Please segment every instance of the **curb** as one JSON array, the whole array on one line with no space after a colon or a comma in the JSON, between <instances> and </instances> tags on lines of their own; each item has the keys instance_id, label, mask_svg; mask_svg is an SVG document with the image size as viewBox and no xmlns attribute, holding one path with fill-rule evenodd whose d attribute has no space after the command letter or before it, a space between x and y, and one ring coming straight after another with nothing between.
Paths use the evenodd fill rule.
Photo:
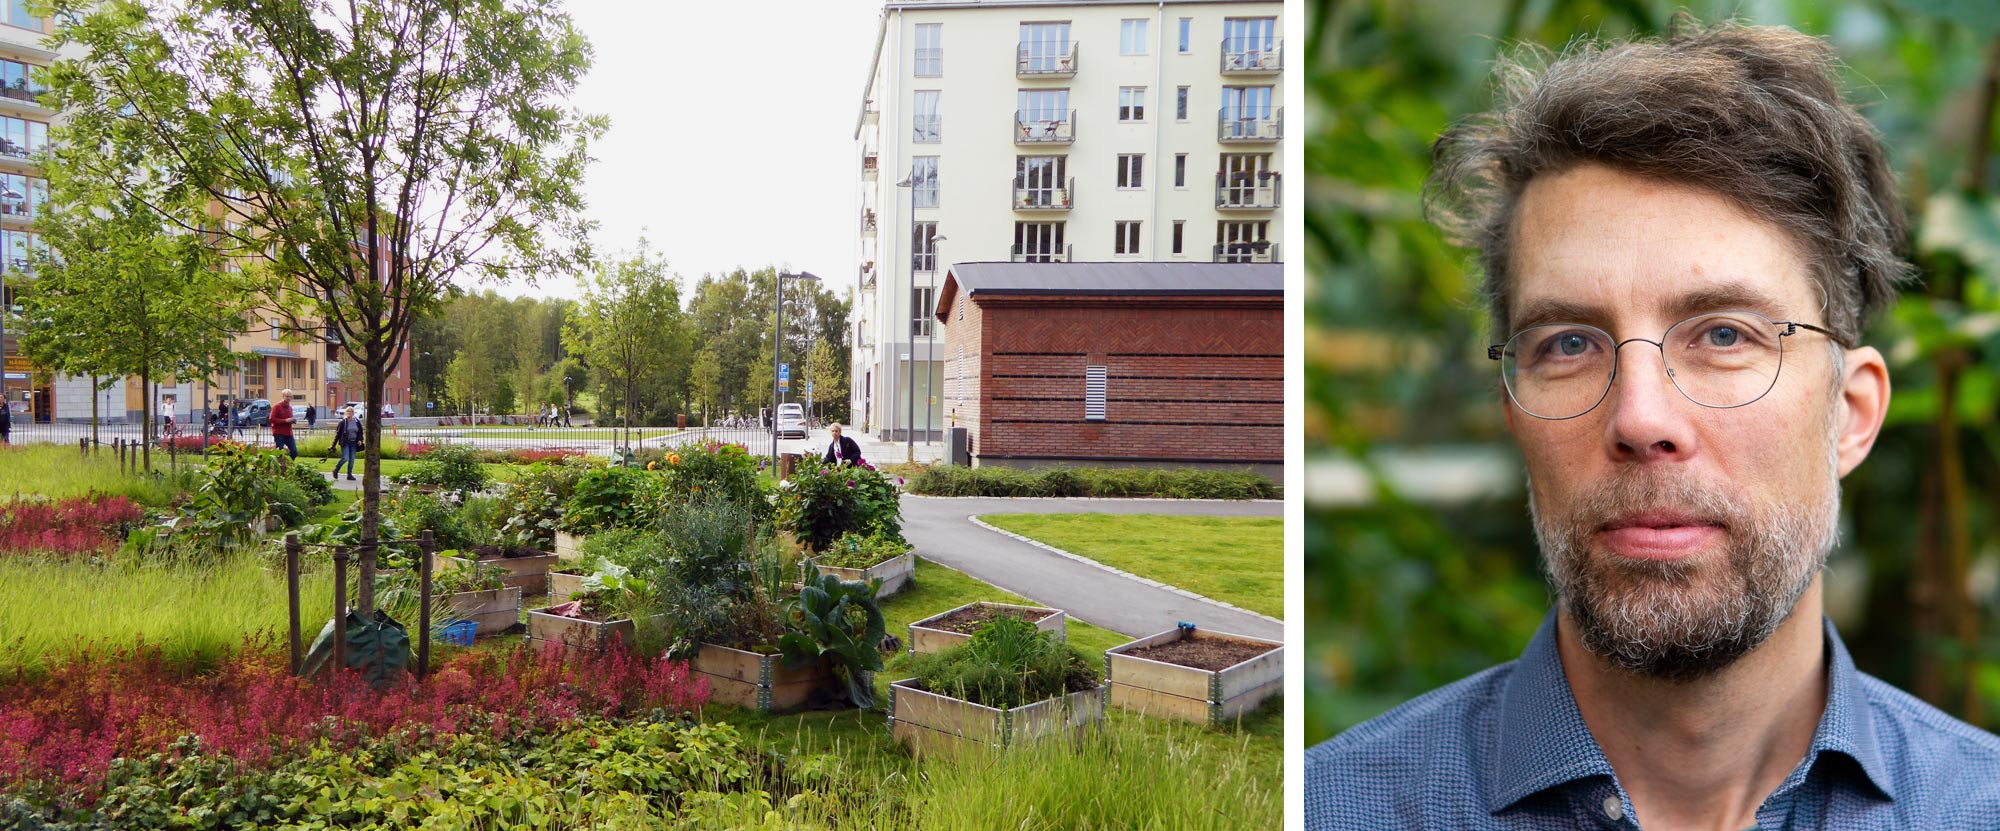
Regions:
<instances>
[{"instance_id":1,"label":"curb","mask_svg":"<svg viewBox=\"0 0 2000 831\"><path fill-rule=\"evenodd\" d=\"M994 526L984 522L977 515L966 518L976 526L1014 539L1077 562L1089 565L1143 584L1168 591L1187 598L1212 604L1227 609L1256 617L1281 626L1285 625L1282 620L1259 613L1121 570L1100 562Z\"/></svg>"}]
</instances>

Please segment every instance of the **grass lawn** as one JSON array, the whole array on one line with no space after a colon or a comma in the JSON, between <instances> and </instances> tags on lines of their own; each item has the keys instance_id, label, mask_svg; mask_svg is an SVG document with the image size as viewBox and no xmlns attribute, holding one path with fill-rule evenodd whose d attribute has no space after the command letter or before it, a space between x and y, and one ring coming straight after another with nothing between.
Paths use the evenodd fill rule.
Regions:
<instances>
[{"instance_id":1,"label":"grass lawn","mask_svg":"<svg viewBox=\"0 0 2000 831\"><path fill-rule=\"evenodd\" d=\"M169 454L157 451L152 455L155 476L121 472L116 454L106 447L85 458L74 446L36 444L0 447L0 503L19 498L63 499L95 493L125 495L145 505L164 506L186 481L177 484L170 479L176 468ZM199 456L192 458L182 457L177 468L183 472L199 469Z\"/></svg>"},{"instance_id":2,"label":"grass lawn","mask_svg":"<svg viewBox=\"0 0 2000 831\"><path fill-rule=\"evenodd\" d=\"M989 524L1134 574L1276 618L1283 616L1283 535L1281 518L1201 517L1154 515L1066 514L998 514L979 517Z\"/></svg>"}]
</instances>

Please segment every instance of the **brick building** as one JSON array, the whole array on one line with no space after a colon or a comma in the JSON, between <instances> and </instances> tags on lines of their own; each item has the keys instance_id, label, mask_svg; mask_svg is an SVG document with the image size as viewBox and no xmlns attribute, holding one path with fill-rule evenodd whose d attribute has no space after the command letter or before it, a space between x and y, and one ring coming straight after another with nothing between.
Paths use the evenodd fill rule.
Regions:
<instances>
[{"instance_id":1,"label":"brick building","mask_svg":"<svg viewBox=\"0 0 2000 831\"><path fill-rule=\"evenodd\" d=\"M945 374L940 414L948 425L967 428L973 463L1031 467L1047 465L1252 467L1275 478L1281 475L1283 456L1283 265L1163 262L1039 263L977 262L950 265L934 312L941 325Z\"/></svg>"}]
</instances>

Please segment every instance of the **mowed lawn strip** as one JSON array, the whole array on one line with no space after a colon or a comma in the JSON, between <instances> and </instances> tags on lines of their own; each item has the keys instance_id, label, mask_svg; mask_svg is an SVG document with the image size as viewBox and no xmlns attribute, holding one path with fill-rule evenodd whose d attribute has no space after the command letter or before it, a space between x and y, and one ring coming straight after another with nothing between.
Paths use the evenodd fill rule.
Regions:
<instances>
[{"instance_id":1,"label":"mowed lawn strip","mask_svg":"<svg viewBox=\"0 0 2000 831\"><path fill-rule=\"evenodd\" d=\"M1282 517L1207 517L1162 515L1082 514L997 514L978 517L986 523L1124 571L1275 618L1282 618L1284 578Z\"/></svg>"}]
</instances>

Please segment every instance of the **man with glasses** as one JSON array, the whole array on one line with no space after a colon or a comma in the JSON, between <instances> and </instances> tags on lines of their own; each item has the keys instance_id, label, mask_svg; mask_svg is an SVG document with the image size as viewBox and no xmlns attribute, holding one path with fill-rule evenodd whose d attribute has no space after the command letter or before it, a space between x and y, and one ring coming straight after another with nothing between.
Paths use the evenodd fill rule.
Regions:
<instances>
[{"instance_id":1,"label":"man with glasses","mask_svg":"<svg viewBox=\"0 0 2000 831\"><path fill-rule=\"evenodd\" d=\"M1305 794L1307 828L1571 829L2000 828L2000 741L1858 671L1822 608L1820 571L1838 535L1839 481L1867 458L1891 399L1885 359L1860 339L1867 317L1887 304L1912 271L1898 256L1906 226L1878 135L1839 95L1825 43L1789 30L1724 26L1676 32L1664 41L1579 47L1540 67L1503 60L1497 109L1440 137L1428 200L1433 219L1481 255L1507 423L1528 468L1532 519L1556 602L1519 659L1426 695L1307 751Z\"/></svg>"}]
</instances>

